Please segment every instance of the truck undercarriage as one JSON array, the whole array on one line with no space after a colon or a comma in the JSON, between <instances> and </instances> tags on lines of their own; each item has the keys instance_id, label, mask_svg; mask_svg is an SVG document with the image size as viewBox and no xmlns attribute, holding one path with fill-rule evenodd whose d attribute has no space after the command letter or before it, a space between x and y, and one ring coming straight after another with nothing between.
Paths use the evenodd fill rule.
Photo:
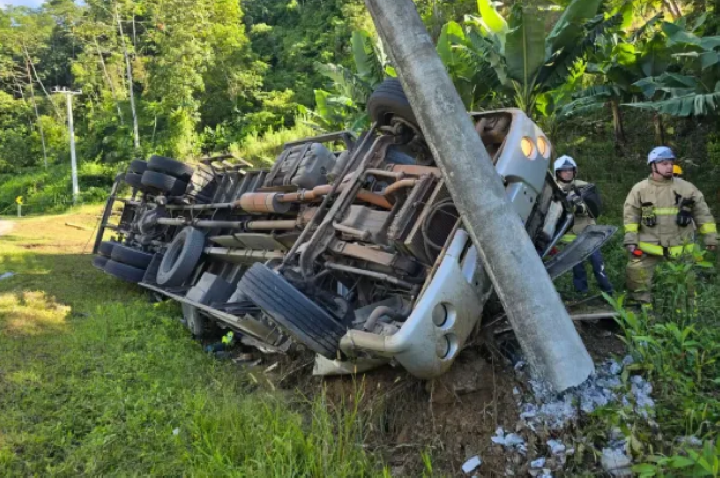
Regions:
<instances>
[{"instance_id":1,"label":"truck undercarriage","mask_svg":"<svg viewBox=\"0 0 720 478\"><path fill-rule=\"evenodd\" d=\"M353 370L353 364L395 361L417 377L430 378L446 372L479 322L493 287L456 210L441 173L398 85L391 80L378 87L367 105L374 126L357 139L345 131L288 143L271 168L255 168L241 160L230 164L222 158L210 159L195 167L155 155L147 162L134 160L125 175L118 175L107 203L94 248L96 266L110 274L181 302L186 325L200 338L218 326L239 333L242 342L266 352L285 352L305 348L317 353L321 371ZM505 186L507 197L546 264L550 276L557 277L600 247L616 230L609 226L592 226L563 252L550 258L548 253L572 224L573 213L547 170L553 147L543 133L522 111L512 109L469 114ZM121 208L118 223L110 223L118 204ZM115 237L104 241L106 230Z\"/></svg>"}]
</instances>

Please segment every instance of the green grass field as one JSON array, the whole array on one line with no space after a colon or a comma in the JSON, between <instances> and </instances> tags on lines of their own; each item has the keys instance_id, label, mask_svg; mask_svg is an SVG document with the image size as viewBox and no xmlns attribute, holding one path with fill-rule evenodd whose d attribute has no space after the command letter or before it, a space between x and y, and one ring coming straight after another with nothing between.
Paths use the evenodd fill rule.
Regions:
<instances>
[{"instance_id":1,"label":"green grass field","mask_svg":"<svg viewBox=\"0 0 720 478\"><path fill-rule=\"evenodd\" d=\"M236 366L209 358L176 319L179 311L173 303L150 304L138 288L119 282L91 267L91 231L65 226L65 222L93 227L100 207L85 207L61 216L49 216L20 220L10 232L0 238L0 273L11 271L17 275L0 281L0 476L158 475L165 476L366 476L384 473L362 449L362 429L355 411L328 412L322 396L309 403L294 394L259 390Z\"/></svg>"}]
</instances>

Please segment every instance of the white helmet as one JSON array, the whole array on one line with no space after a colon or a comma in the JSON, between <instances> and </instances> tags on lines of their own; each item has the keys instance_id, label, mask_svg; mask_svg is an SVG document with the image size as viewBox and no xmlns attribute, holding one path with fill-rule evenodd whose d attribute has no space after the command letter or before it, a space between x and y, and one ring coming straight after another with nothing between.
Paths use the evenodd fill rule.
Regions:
<instances>
[{"instance_id":1,"label":"white helmet","mask_svg":"<svg viewBox=\"0 0 720 478\"><path fill-rule=\"evenodd\" d=\"M556 173L563 170L569 170L571 169L577 171L577 165L573 158L567 155L563 155L557 159L554 163L554 172Z\"/></svg>"},{"instance_id":2,"label":"white helmet","mask_svg":"<svg viewBox=\"0 0 720 478\"><path fill-rule=\"evenodd\" d=\"M665 146L658 146L651 150L651 151L648 155L647 165L657 162L669 160L675 160L676 158L674 154L670 148Z\"/></svg>"}]
</instances>

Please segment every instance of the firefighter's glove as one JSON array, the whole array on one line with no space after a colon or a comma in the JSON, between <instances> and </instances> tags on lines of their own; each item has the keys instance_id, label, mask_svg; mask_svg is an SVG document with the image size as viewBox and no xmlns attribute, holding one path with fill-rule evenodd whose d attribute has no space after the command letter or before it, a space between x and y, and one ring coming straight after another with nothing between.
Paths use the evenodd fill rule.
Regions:
<instances>
[{"instance_id":1,"label":"firefighter's glove","mask_svg":"<svg viewBox=\"0 0 720 478\"><path fill-rule=\"evenodd\" d=\"M576 194L572 194L568 196L568 200L571 204L573 206L573 210L575 214L583 214L587 211L584 203L582 197Z\"/></svg>"},{"instance_id":2,"label":"firefighter's glove","mask_svg":"<svg viewBox=\"0 0 720 478\"><path fill-rule=\"evenodd\" d=\"M641 208L642 223L647 227L653 227L657 225L657 217L655 213L653 203L642 203Z\"/></svg>"},{"instance_id":3,"label":"firefighter's glove","mask_svg":"<svg viewBox=\"0 0 720 478\"><path fill-rule=\"evenodd\" d=\"M686 227L692 223L692 212L694 204L694 200L690 199L685 199L681 201L676 220L677 225L682 227Z\"/></svg>"}]
</instances>

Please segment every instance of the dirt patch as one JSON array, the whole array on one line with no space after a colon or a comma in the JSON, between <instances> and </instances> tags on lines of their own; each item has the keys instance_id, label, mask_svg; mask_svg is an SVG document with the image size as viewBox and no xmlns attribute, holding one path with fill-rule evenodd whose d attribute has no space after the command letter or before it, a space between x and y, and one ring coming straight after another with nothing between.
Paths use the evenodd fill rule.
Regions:
<instances>
[{"instance_id":1,"label":"dirt patch","mask_svg":"<svg viewBox=\"0 0 720 478\"><path fill-rule=\"evenodd\" d=\"M512 390L517 386L512 367L489 355L482 346L474 346L463 351L449 372L435 381L423 381L411 376L400 367L386 366L368 373L355 376L314 377L310 374L312 362L308 357L281 360L273 372L273 380L285 389L294 389L311 399L324 392L329 406L337 410L357 410L364 421L367 433L366 446L371 453L380 454L391 469L393 476L422 476L424 470L423 453L431 459L433 472L446 476L462 476L461 466L467 458L477 455L482 457L483 476L505 476L506 453L499 447L493 445L490 439L498 426L517 423L519 415Z\"/></svg>"},{"instance_id":2,"label":"dirt patch","mask_svg":"<svg viewBox=\"0 0 720 478\"><path fill-rule=\"evenodd\" d=\"M429 382L413 378L401 368L388 366L356 377L345 376L320 378L311 376L307 358L304 369L298 370L296 361L294 377L284 376L283 388L294 388L311 397L325 390L331 406L348 408L359 398L358 408L367 419L368 437L366 441L369 450L381 454L395 476L421 476L424 470L423 452L431 458L433 472L445 476L465 476L461 470L462 464L474 455L479 455L483 462L477 476L507 476L507 469L515 470L520 477L527 473L528 461L541 443L530 439L527 459L510 453L490 440L500 425L507 432L514 432L520 420L516 393L528 392L528 384L517 377L509 360L497 352L497 343L490 347L485 342L466 348L446 375ZM614 321L610 319L576 324L591 356L598 363L614 354L621 355L623 350ZM290 362L279 368L287 372Z\"/></svg>"},{"instance_id":3,"label":"dirt patch","mask_svg":"<svg viewBox=\"0 0 720 478\"><path fill-rule=\"evenodd\" d=\"M386 366L367 373L354 376L315 377L311 375L314 358L311 354L293 357L254 355L263 362L255 367L244 367L253 374L259 386L299 393L311 401L324 393L329 408L339 413L357 410L367 433L365 444L369 452L381 456L394 477L421 477L426 470L422 455L430 458L433 474L441 476L466 476L460 468L466 460L476 455L481 456L482 464L476 474L484 477L507 476L507 470L513 470L517 476L526 476L530 460L543 455L546 439L555 438L552 434L531 434L521 429L518 402L520 394L531 393L527 382L516 373L508 356L521 353L518 346L508 354L512 333L504 333L490 341L491 331L485 330L460 355L448 373L433 381L423 381L411 376L400 367ZM598 364L612 355L623 355L623 344L616 338L619 331L612 319L575 323L594 361ZM510 452L490 441L499 426L507 432L518 432L527 440L528 452L526 457Z\"/></svg>"}]
</instances>

